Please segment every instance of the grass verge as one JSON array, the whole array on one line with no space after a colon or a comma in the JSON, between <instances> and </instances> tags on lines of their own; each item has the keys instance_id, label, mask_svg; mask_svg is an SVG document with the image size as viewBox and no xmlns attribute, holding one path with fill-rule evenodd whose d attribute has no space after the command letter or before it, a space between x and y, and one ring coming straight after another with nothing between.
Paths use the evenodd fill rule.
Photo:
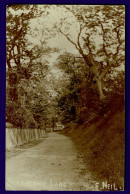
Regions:
<instances>
[{"instance_id":1,"label":"grass verge","mask_svg":"<svg viewBox=\"0 0 130 194\"><path fill-rule=\"evenodd\" d=\"M121 110L116 110L112 113L109 114L105 117L97 117L93 123L89 126L85 123L81 125L76 124L72 127L64 130L64 134L71 137L78 147L83 155L83 158L86 165L90 170L97 182L98 180L99 185L102 185L103 183L107 183L111 185L111 188L107 188L108 184L104 189L105 190L110 190L108 189L115 190L113 189L119 190L123 190L124 188L124 166L125 150L125 146L124 123L124 111L120 109Z\"/></svg>"}]
</instances>

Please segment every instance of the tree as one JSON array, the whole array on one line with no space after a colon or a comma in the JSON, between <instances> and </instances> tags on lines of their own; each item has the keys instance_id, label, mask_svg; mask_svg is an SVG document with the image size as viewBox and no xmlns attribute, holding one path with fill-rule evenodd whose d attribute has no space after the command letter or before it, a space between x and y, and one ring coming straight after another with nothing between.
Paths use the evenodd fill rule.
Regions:
<instances>
[{"instance_id":1,"label":"tree","mask_svg":"<svg viewBox=\"0 0 130 194\"><path fill-rule=\"evenodd\" d=\"M46 47L46 42L41 39L39 45L34 44L30 41L31 37L36 35L32 30L30 24L31 20L35 19L39 16L44 15L42 14L47 14L45 10L41 14L40 8L36 5L8 5L7 8L7 68L7 72L6 76L7 84L7 100L6 107L7 121L12 122L14 126L25 127L31 127L31 120L33 120L35 124L38 123L38 127L41 120L45 117L43 109L45 109L45 105L47 102L46 92L45 89L43 91L43 84L41 85L40 83L45 81L48 70L48 61L44 59L43 61L43 56L47 55L51 52L55 52L57 49L50 49L47 45ZM29 106L33 105L29 101L29 97L30 95L30 99L34 100L33 109ZM26 118L29 117L29 113L31 119L28 119L28 123L26 125ZM42 104L37 104L43 101ZM36 85L35 89L32 88ZM37 100L35 97L38 96ZM44 29L42 33L43 36ZM37 91L40 90L41 92Z\"/></svg>"},{"instance_id":2,"label":"tree","mask_svg":"<svg viewBox=\"0 0 130 194\"><path fill-rule=\"evenodd\" d=\"M60 23L54 24L57 31L67 38L67 40L73 44L83 58L89 68L91 82L96 86L96 90L100 101L104 100L103 81L107 73L112 69L119 67L124 64L125 37L125 6L121 5L92 5L84 6L75 5L71 6L64 6L65 12L70 12L73 18L74 16L76 21L79 29L77 36L77 41L73 40L73 36L72 33L73 29L71 29L72 23L67 21L68 17L61 18ZM57 6L57 10L60 6Z\"/></svg>"},{"instance_id":3,"label":"tree","mask_svg":"<svg viewBox=\"0 0 130 194\"><path fill-rule=\"evenodd\" d=\"M17 87L17 85L20 80L21 79L26 78L24 79L29 79L31 75L30 74L29 70L32 66L36 60L40 59L41 61L41 56L47 54L50 50L50 48L46 46L46 42L41 40L40 45L36 45L29 41L33 35L34 34L31 29L30 23L32 19L36 19L37 17L41 15L41 11L37 5L8 5L7 8L6 27L7 25L6 32L7 30L6 39L6 43L7 53L6 57L7 65L7 69L9 78L9 82L11 91L11 96L12 100L18 100ZM45 10L44 9L44 13L42 10L42 15L47 14ZM42 34L45 31L43 30Z\"/></svg>"},{"instance_id":4,"label":"tree","mask_svg":"<svg viewBox=\"0 0 130 194\"><path fill-rule=\"evenodd\" d=\"M29 10L31 11L27 13L25 12L26 6L14 5L10 6L7 6L7 29L6 27L7 31L6 37L7 43L6 47L7 49L7 53L6 57L7 59L7 63L9 79L10 88L11 92L10 91L10 96L12 100L17 101L18 99L17 88L17 84L19 80L19 74L26 73L24 68L22 68L21 60L23 60L25 55L26 46L25 41L26 43L25 36L27 32L27 31L29 19L32 15L32 9ZM21 10L21 14L19 16L15 13L20 10ZM29 6L27 7L28 9L29 7ZM15 65L16 67L16 68L14 67Z\"/></svg>"},{"instance_id":5,"label":"tree","mask_svg":"<svg viewBox=\"0 0 130 194\"><path fill-rule=\"evenodd\" d=\"M59 55L55 63L55 65L65 74L61 75L65 78L64 79L63 83L60 83L60 90L56 92L58 92L57 99L59 111L60 118L63 123L70 121L74 121L77 119L79 119L79 112L80 106L79 102L80 98L80 92L82 79L84 78L84 71L83 73L81 66L83 66L79 64L79 62L78 60L76 64L75 62L75 55L66 52L63 54ZM74 62L75 64L73 64Z\"/></svg>"}]
</instances>

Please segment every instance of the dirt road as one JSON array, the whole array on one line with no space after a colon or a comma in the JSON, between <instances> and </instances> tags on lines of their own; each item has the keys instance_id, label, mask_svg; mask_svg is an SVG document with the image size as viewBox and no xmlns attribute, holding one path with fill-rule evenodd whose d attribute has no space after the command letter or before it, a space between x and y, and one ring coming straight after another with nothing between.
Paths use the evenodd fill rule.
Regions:
<instances>
[{"instance_id":1,"label":"dirt road","mask_svg":"<svg viewBox=\"0 0 130 194\"><path fill-rule=\"evenodd\" d=\"M65 190L70 191L74 191L93 190L94 183L91 181L91 177L90 173L85 171L85 165L82 160L79 156L79 154L72 140L65 136L57 133L50 133L48 137L44 141L39 144L34 146L35 147L30 148L19 154L6 160L6 190L41 190L60 191Z\"/></svg>"}]
</instances>

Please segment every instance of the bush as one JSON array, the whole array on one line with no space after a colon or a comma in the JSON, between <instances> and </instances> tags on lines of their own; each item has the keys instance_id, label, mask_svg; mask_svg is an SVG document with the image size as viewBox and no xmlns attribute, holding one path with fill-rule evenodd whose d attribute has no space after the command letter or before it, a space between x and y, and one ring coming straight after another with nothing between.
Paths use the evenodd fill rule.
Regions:
<instances>
[{"instance_id":1,"label":"bush","mask_svg":"<svg viewBox=\"0 0 130 194\"><path fill-rule=\"evenodd\" d=\"M37 128L37 124L33 117L32 113L28 110L27 111L26 107L22 107L19 102L14 102L10 101L10 103L8 103L6 107L6 111L7 121L11 123L16 127L21 128Z\"/></svg>"}]
</instances>

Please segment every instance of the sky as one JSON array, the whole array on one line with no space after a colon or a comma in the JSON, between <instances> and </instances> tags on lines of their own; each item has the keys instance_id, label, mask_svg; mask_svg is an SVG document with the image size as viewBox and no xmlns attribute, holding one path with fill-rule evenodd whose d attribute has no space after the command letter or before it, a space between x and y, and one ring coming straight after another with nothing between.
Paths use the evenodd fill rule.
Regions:
<instances>
[{"instance_id":1,"label":"sky","mask_svg":"<svg viewBox=\"0 0 130 194\"><path fill-rule=\"evenodd\" d=\"M46 41L48 46L53 48L55 47L59 49L59 53L54 53L50 54L47 60L49 61L49 65L52 73L59 78L61 75L60 70L54 66L53 65L53 64L58 56L63 53L66 52L72 53L76 55L78 54L78 52L73 44L68 41L62 34L55 32L55 35L51 38L47 39L49 34L48 35L48 30L45 30L48 29L51 31L52 31L53 26L55 23L60 21L60 18L64 19L64 17L67 17L67 19L71 24L71 28L70 28L72 36L72 40L73 38L75 42L76 41L78 26L76 26L76 23L74 18L72 14L67 14L64 10L63 8L55 8L55 6L50 9L49 8L49 13L47 17L42 16L36 19L33 19L30 23L30 24L32 31L37 31L37 32L33 38L32 37L28 37L28 40L33 43L35 44L39 44L40 46L40 40ZM43 37L42 35L42 31L44 30ZM42 4L42 8L44 11L44 7Z\"/></svg>"},{"instance_id":2,"label":"sky","mask_svg":"<svg viewBox=\"0 0 130 194\"><path fill-rule=\"evenodd\" d=\"M60 22L60 18L61 19L65 22L64 18L67 18L67 22L71 23L70 24L70 29L72 36L72 38L76 41L77 34L77 30L79 30L79 26L77 26L74 16L70 13L66 13L64 9L61 7L51 6L51 8L49 10L49 14L46 16L42 16L36 19L33 19L30 24L31 28L36 30L37 28L38 32L38 36L32 40L34 43L38 43L40 40L42 36L42 30L44 30L43 36L43 40L45 39L50 47L57 47L63 51L67 51L73 53L78 53L75 48L63 35L56 32L55 33L55 37L49 38L47 41L46 36L47 38L49 34L47 30L45 29L49 29L51 31L55 30L53 28L53 26L54 24ZM44 5L40 5L42 6L42 10L44 10Z\"/></svg>"}]
</instances>

